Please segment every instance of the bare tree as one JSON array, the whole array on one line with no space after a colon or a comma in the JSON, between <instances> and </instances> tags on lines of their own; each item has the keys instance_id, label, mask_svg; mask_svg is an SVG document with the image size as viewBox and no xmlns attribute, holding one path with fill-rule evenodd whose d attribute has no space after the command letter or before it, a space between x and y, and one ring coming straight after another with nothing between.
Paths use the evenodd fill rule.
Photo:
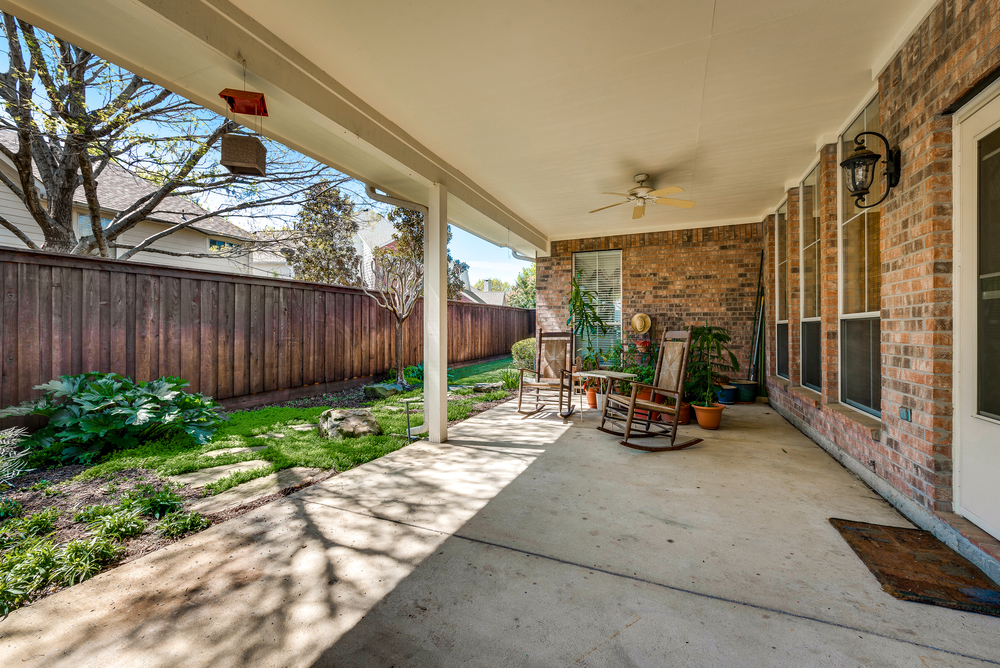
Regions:
<instances>
[{"instance_id":1,"label":"bare tree","mask_svg":"<svg viewBox=\"0 0 1000 668\"><path fill-rule=\"evenodd\" d=\"M360 271L362 289L375 300L380 307L389 311L394 315L396 322L396 383L405 385L403 358L404 345L403 327L422 292L423 280L423 266L412 254L389 252L381 252L377 250L371 262L371 273Z\"/></svg>"},{"instance_id":2,"label":"bare tree","mask_svg":"<svg viewBox=\"0 0 1000 668\"><path fill-rule=\"evenodd\" d=\"M129 259L141 252L164 252L150 246L159 239L216 216L237 215L243 220L292 218L303 193L321 177L337 185L348 179L276 143L265 141L268 151L268 176L263 178L231 173L219 165L219 143L223 133L243 131L237 124L59 38L39 30L5 12L0 19L6 40L8 69L0 74L0 152L13 162L18 174L15 181L0 171L0 182L18 197L40 229L44 240L39 248L27 231L2 215L0 224L30 248L67 253L109 255L109 248L125 249L118 259ZM102 206L100 180L117 169L139 176L147 186L110 206ZM170 227L130 246L117 243L120 236L145 220L165 221ZM89 234L77 232L73 214L75 204L86 202L91 224ZM212 212L191 205L210 199L218 204ZM117 211L111 221L102 222L101 209ZM244 247L229 254L250 251Z\"/></svg>"}]
</instances>

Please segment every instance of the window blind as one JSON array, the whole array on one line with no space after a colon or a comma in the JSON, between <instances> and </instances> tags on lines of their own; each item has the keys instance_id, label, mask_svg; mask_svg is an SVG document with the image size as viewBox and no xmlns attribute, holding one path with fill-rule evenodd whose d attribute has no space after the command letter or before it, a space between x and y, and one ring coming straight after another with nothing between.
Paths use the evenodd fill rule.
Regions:
<instances>
[{"instance_id":1,"label":"window blind","mask_svg":"<svg viewBox=\"0 0 1000 668\"><path fill-rule=\"evenodd\" d=\"M602 337L599 333L593 339L592 345L596 349L607 351L617 342L621 340L622 324L622 259L620 250L575 253L573 257L573 271L582 289L596 293L595 309L608 326L608 332ZM576 355L586 354L587 338L582 336L575 344Z\"/></svg>"}]
</instances>

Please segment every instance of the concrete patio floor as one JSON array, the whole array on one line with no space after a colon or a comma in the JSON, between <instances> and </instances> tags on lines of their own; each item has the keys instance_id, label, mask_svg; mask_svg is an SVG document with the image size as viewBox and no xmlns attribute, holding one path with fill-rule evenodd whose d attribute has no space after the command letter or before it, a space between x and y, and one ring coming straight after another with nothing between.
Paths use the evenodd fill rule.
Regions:
<instances>
[{"instance_id":1,"label":"concrete patio floor","mask_svg":"<svg viewBox=\"0 0 1000 668\"><path fill-rule=\"evenodd\" d=\"M595 431L595 413L569 424L548 413L521 420L510 402L454 427L448 445L415 444L242 516L17 611L0 624L0 654L10 666L503 666L1000 666L1000 619L897 600L885 593L827 520L832 517L908 526L903 517L766 405L727 408L720 432L701 432L705 442L685 451L651 454L622 448L613 437Z\"/></svg>"}]
</instances>

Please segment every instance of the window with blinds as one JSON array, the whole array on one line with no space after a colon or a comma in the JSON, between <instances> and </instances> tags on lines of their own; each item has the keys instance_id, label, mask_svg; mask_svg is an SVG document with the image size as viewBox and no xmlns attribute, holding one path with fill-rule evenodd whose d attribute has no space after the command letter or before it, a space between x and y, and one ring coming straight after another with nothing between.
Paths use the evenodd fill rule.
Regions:
<instances>
[{"instance_id":1,"label":"window with blinds","mask_svg":"<svg viewBox=\"0 0 1000 668\"><path fill-rule=\"evenodd\" d=\"M599 334L594 337L592 344L594 348L607 351L622 338L622 258L620 250L606 251L579 252L573 254L573 271L582 289L595 293L596 297L595 307L599 315L609 327L604 337ZM576 356L586 355L587 339L575 341Z\"/></svg>"},{"instance_id":2,"label":"window with blinds","mask_svg":"<svg viewBox=\"0 0 1000 668\"><path fill-rule=\"evenodd\" d=\"M802 321L800 330L801 340L801 384L819 392L821 384L820 309L820 282L819 278L821 262L820 225L820 210L817 166L801 184L801 195L802 209L800 243L801 247L802 287L801 315Z\"/></svg>"},{"instance_id":3,"label":"window with blinds","mask_svg":"<svg viewBox=\"0 0 1000 668\"><path fill-rule=\"evenodd\" d=\"M881 362L880 357L880 294L881 290L880 213L878 207L860 210L847 190L843 188L841 232L842 295L841 306L841 401L878 416L880 415ZM861 113L841 138L842 156L848 156L855 148L854 139L861 131L880 131L878 101L877 96ZM883 170L879 165L868 201L874 201L885 189ZM866 146L878 145L878 139L865 135Z\"/></svg>"},{"instance_id":4,"label":"window with blinds","mask_svg":"<svg viewBox=\"0 0 1000 668\"><path fill-rule=\"evenodd\" d=\"M788 307L789 285L787 207L787 202L776 211L776 231L775 238L777 299L776 300L776 325L777 375L788 379Z\"/></svg>"}]
</instances>

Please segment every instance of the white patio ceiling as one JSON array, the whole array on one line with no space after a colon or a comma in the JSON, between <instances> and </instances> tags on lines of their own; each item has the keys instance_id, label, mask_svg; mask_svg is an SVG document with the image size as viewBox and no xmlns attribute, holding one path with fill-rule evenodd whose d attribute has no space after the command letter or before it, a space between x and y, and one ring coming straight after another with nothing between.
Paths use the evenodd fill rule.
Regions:
<instances>
[{"instance_id":1,"label":"white patio ceiling","mask_svg":"<svg viewBox=\"0 0 1000 668\"><path fill-rule=\"evenodd\" d=\"M817 146L830 141L875 85L873 80L901 41L935 4L930 0L661 0L640 2L507 0L502 2L338 2L311 0L0 0L1 7L150 77L199 102L221 110L218 90L242 84L242 58L247 61L249 87L266 92L271 116L264 123L265 133L358 177L412 200L426 200L426 186L437 180L449 186L451 220L465 229L523 252L545 251L550 240L754 221L779 203L785 187L800 178L815 158ZM591 215L588 211L617 201L601 191L626 191L639 171L652 174L654 186L679 185L699 204L691 210L648 206L645 219L632 222L630 206L621 206Z\"/></svg>"}]
</instances>

